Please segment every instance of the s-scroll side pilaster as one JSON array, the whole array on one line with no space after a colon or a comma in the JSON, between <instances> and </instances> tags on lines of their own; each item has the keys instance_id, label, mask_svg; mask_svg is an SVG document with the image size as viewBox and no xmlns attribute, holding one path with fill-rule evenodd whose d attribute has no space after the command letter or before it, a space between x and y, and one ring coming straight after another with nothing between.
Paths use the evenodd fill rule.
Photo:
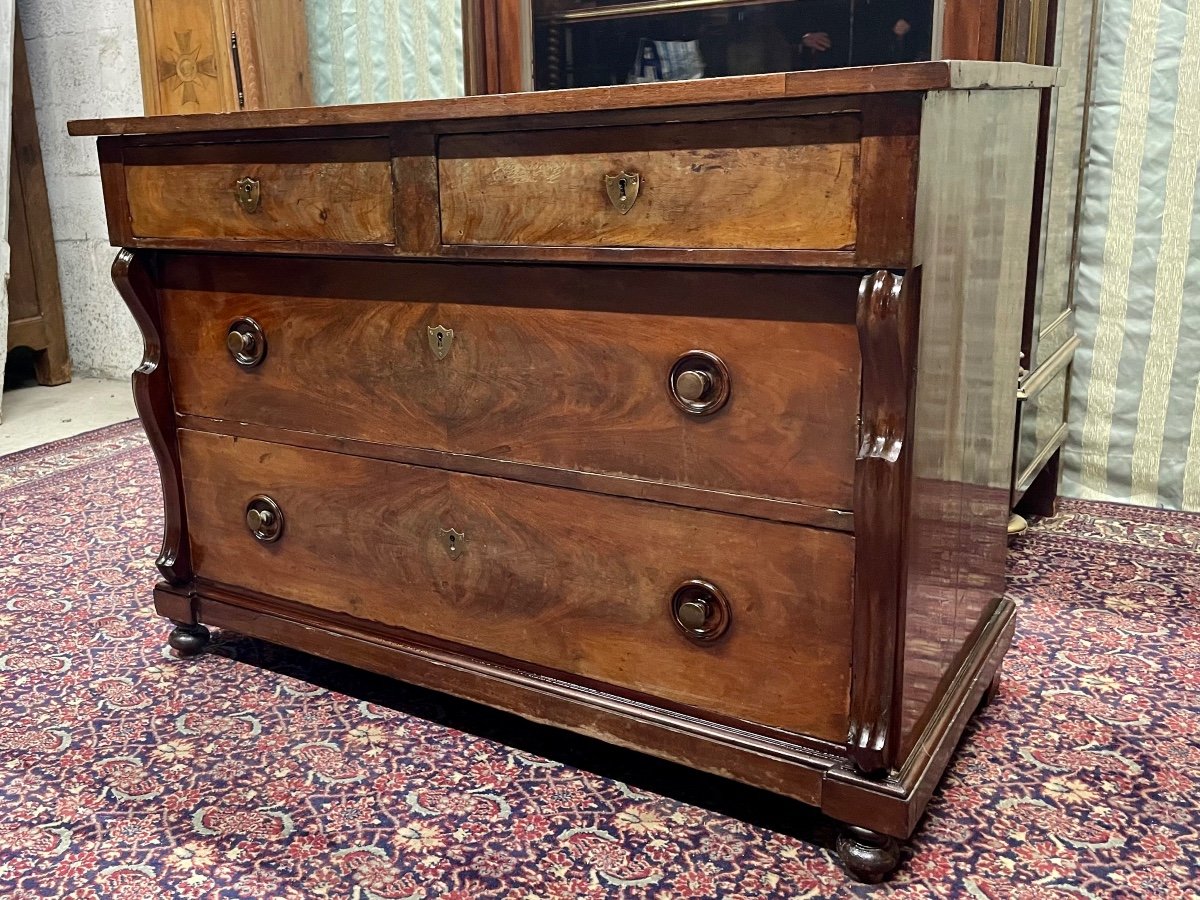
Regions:
<instances>
[{"instance_id":1,"label":"s-scroll side pilaster","mask_svg":"<svg viewBox=\"0 0 1200 900\"><path fill-rule=\"evenodd\" d=\"M915 310L908 309L916 295L917 278L911 274L907 286L904 277L884 270L865 275L860 285L857 324L862 361L862 381L859 446L857 455L854 497L856 576L855 581L848 756L860 771L870 774L882 773L893 765L895 752L893 733L900 652L904 543L909 474L909 408L912 380L911 364Z\"/></svg>"},{"instance_id":2,"label":"s-scroll side pilaster","mask_svg":"<svg viewBox=\"0 0 1200 900\"><path fill-rule=\"evenodd\" d=\"M121 249L112 266L113 281L141 331L144 342L143 360L133 373L132 382L136 406L159 467L163 493L165 518L163 543L156 565L168 583L178 585L190 581L193 575L187 531L174 407L163 340L161 311L153 271L153 255L147 252Z\"/></svg>"}]
</instances>

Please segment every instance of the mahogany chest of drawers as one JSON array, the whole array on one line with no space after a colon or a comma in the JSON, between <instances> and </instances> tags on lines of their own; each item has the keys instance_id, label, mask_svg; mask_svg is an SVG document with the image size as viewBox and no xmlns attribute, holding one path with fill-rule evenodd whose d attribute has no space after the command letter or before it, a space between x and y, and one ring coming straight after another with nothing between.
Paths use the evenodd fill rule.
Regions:
<instances>
[{"instance_id":1,"label":"mahogany chest of drawers","mask_svg":"<svg viewBox=\"0 0 1200 900\"><path fill-rule=\"evenodd\" d=\"M477 700L795 797L848 824L838 847L853 875L876 880L893 868L970 716L996 679L1013 630L1013 605L1002 598L1015 394L1030 225L1038 105L1051 71L1019 64L939 63L373 106L73 123L99 140L116 282L146 336L146 358L133 377L137 403L162 470L167 522L155 608L177 624L170 643L184 654L202 648L210 625L233 629Z\"/></svg>"}]
</instances>

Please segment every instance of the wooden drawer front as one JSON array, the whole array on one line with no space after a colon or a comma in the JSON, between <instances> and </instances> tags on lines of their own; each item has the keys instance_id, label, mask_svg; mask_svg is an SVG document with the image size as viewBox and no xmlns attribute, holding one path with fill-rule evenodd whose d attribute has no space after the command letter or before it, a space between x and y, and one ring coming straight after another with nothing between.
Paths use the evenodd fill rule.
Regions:
<instances>
[{"instance_id":1,"label":"wooden drawer front","mask_svg":"<svg viewBox=\"0 0 1200 900\"><path fill-rule=\"evenodd\" d=\"M180 432L189 532L197 573L204 578L298 601L313 607L462 644L490 653L716 713L842 742L846 735L853 538L845 534L429 469L184 430ZM680 632L671 616L670 599L679 585L697 577L717 585L728 598L732 622L726 634L709 644L696 644ZM258 494L271 497L283 512L283 532L275 543L259 543L245 525L245 505ZM445 529L460 532L453 559Z\"/></svg>"},{"instance_id":2,"label":"wooden drawer front","mask_svg":"<svg viewBox=\"0 0 1200 900\"><path fill-rule=\"evenodd\" d=\"M853 247L856 235L855 197L859 155L860 121L854 114L714 123L451 136L442 137L438 146L443 241L449 244L529 245L546 246L841 250ZM609 198L605 178L623 173L640 176L637 198L624 215Z\"/></svg>"},{"instance_id":3,"label":"wooden drawer front","mask_svg":"<svg viewBox=\"0 0 1200 900\"><path fill-rule=\"evenodd\" d=\"M392 183L389 147L386 139L339 140L126 149L124 159L132 232L136 237L314 241L349 243L394 243ZM250 212L238 199L238 181L244 178L256 179L260 188L257 208Z\"/></svg>"},{"instance_id":4,"label":"wooden drawer front","mask_svg":"<svg viewBox=\"0 0 1200 900\"><path fill-rule=\"evenodd\" d=\"M168 290L163 297L171 375L179 412L384 443L795 501L830 509L851 509L859 391L859 353L853 319L858 277L745 273L527 269L382 263L349 263L335 282L298 261L259 287L319 291L322 297L249 293L264 275L235 267L219 275L243 286L247 292ZM699 348L722 358L730 372L730 400L714 415L696 417L677 408L668 389L668 374L679 356ZM225 346L227 327L239 317L250 317L262 327L268 349L261 364L248 368L236 364ZM431 328L454 330L441 360L430 347ZM410 302L365 299L378 279L378 291Z\"/></svg>"}]
</instances>

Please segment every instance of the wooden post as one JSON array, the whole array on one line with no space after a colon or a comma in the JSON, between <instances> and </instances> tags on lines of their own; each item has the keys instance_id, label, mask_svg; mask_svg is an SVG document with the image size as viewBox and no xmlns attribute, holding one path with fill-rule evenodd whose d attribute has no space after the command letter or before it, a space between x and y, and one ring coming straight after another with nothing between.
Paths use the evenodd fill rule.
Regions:
<instances>
[{"instance_id":1,"label":"wooden post","mask_svg":"<svg viewBox=\"0 0 1200 900\"><path fill-rule=\"evenodd\" d=\"M10 146L11 134L12 58L16 15L15 0L0 0L0 143L0 147ZM7 335L9 315L8 310L8 279L10 267L10 252L8 238L9 211L7 203L0 203L0 274L2 281L0 288L0 333ZM10 160L9 155L0 153L0 197L8 197ZM0 342L0 372L2 372L7 356L7 341Z\"/></svg>"}]
</instances>

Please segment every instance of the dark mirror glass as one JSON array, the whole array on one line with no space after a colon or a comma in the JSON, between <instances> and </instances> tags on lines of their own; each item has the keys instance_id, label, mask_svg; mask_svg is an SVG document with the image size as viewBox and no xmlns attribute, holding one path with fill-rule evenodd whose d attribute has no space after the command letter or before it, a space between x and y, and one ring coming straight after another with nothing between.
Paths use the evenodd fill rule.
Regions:
<instances>
[{"instance_id":1,"label":"dark mirror glass","mask_svg":"<svg viewBox=\"0 0 1200 900\"><path fill-rule=\"evenodd\" d=\"M929 59L932 27L932 0L643 0L634 3L611 0L533 0L534 32L534 80L536 89L586 87L915 61Z\"/></svg>"}]
</instances>

